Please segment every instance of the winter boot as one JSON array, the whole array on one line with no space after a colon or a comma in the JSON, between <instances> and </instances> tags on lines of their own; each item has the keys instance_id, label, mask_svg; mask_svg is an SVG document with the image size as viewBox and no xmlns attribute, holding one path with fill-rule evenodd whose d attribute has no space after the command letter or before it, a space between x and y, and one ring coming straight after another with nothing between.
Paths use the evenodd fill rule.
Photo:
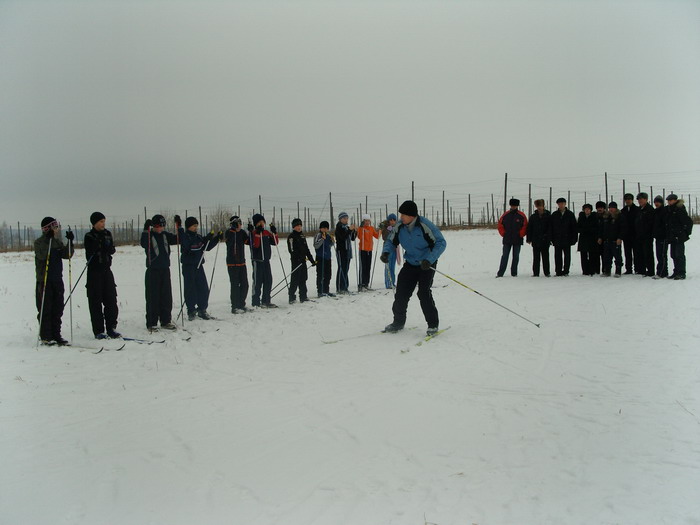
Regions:
<instances>
[{"instance_id":1,"label":"winter boot","mask_svg":"<svg viewBox=\"0 0 700 525\"><path fill-rule=\"evenodd\" d=\"M436 326L434 327L428 327L426 334L428 336L432 336L436 334L439 330L440 329Z\"/></svg>"},{"instance_id":2,"label":"winter boot","mask_svg":"<svg viewBox=\"0 0 700 525\"><path fill-rule=\"evenodd\" d=\"M171 322L170 322L163 324L161 322L161 328L163 329L170 330L172 331L177 330L177 326Z\"/></svg>"},{"instance_id":3,"label":"winter boot","mask_svg":"<svg viewBox=\"0 0 700 525\"><path fill-rule=\"evenodd\" d=\"M402 325L397 324L393 322L392 323L386 326L384 330L384 332L389 333L395 333L403 329L405 327Z\"/></svg>"},{"instance_id":4,"label":"winter boot","mask_svg":"<svg viewBox=\"0 0 700 525\"><path fill-rule=\"evenodd\" d=\"M202 310L204 311L199 311L198 314L199 317L204 320L212 320L213 318L214 317L210 316L206 310Z\"/></svg>"},{"instance_id":5,"label":"winter boot","mask_svg":"<svg viewBox=\"0 0 700 525\"><path fill-rule=\"evenodd\" d=\"M95 335L95 339L100 340L102 340L107 339L107 335L104 333L99 333Z\"/></svg>"},{"instance_id":6,"label":"winter boot","mask_svg":"<svg viewBox=\"0 0 700 525\"><path fill-rule=\"evenodd\" d=\"M107 335L108 337L113 339L117 339L121 337L121 334L117 332L112 328L111 328L107 330Z\"/></svg>"},{"instance_id":7,"label":"winter boot","mask_svg":"<svg viewBox=\"0 0 700 525\"><path fill-rule=\"evenodd\" d=\"M189 311L187 315L188 315L188 321L195 321L196 319L196 313L193 311Z\"/></svg>"}]
</instances>

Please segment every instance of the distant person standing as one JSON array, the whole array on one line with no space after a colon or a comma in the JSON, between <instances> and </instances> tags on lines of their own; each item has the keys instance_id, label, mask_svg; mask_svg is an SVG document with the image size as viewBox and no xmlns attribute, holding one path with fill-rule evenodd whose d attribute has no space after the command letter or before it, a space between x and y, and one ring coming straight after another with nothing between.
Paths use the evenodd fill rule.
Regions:
<instances>
[{"instance_id":1,"label":"distant person standing","mask_svg":"<svg viewBox=\"0 0 700 525\"><path fill-rule=\"evenodd\" d=\"M654 199L654 217L653 236L655 240L655 249L657 265L655 279L668 277L668 242L666 238L666 225L667 209L664 205L664 200L662 196L658 195Z\"/></svg>"},{"instance_id":2,"label":"distant person standing","mask_svg":"<svg viewBox=\"0 0 700 525\"><path fill-rule=\"evenodd\" d=\"M370 216L366 213L362 218L362 223L357 232L357 237L359 242L360 262L360 290L366 291L369 289L371 270L374 239L379 239L379 232L372 226Z\"/></svg>"},{"instance_id":3,"label":"distant person standing","mask_svg":"<svg viewBox=\"0 0 700 525\"><path fill-rule=\"evenodd\" d=\"M549 211L545 209L545 201L541 199L534 200L535 211L530 217L527 226L527 243L531 245L533 250L533 276L537 278L540 274L540 260L544 276L550 277L550 267L549 248L551 244L551 215Z\"/></svg>"},{"instance_id":4,"label":"distant person standing","mask_svg":"<svg viewBox=\"0 0 700 525\"><path fill-rule=\"evenodd\" d=\"M670 253L674 266L673 273L667 278L677 280L682 280L686 278L686 267L685 242L688 241L692 231L693 223L686 210L683 200L679 200L675 194L670 194L667 198L668 205L667 209L666 226L666 238L670 246Z\"/></svg>"},{"instance_id":5,"label":"distant person standing","mask_svg":"<svg viewBox=\"0 0 700 525\"><path fill-rule=\"evenodd\" d=\"M394 251L390 251L388 261L385 265L384 277L386 289L391 289L395 287L396 278L395 275L395 269L397 261L400 263L400 251L397 247ZM397 218L395 214L392 213L387 216L386 220L380 223L379 227L382 238L382 242L385 242L395 227L397 222Z\"/></svg>"},{"instance_id":6,"label":"distant person standing","mask_svg":"<svg viewBox=\"0 0 700 525\"><path fill-rule=\"evenodd\" d=\"M227 247L227 266L231 288L230 292L231 310L233 314L243 313L247 311L246 302L249 286L245 254L249 240L248 233L242 227L242 222L240 218L234 215L230 219L230 227L225 233L225 240Z\"/></svg>"},{"instance_id":7,"label":"distant person standing","mask_svg":"<svg viewBox=\"0 0 700 525\"><path fill-rule=\"evenodd\" d=\"M502 238L502 242L503 246L499 269L496 276L498 278L503 277L507 267L511 250L513 255L511 266L511 276L516 277L519 260L519 256L523 240L527 232L527 217L519 208L520 201L512 197L509 202L510 210L502 215L499 219L498 224L498 231Z\"/></svg>"},{"instance_id":8,"label":"distant person standing","mask_svg":"<svg viewBox=\"0 0 700 525\"><path fill-rule=\"evenodd\" d=\"M213 319L207 311L208 307L210 288L204 268L204 252L209 251L216 246L224 232L217 232L213 230L205 236L200 235L198 231L199 223L196 217L186 217L184 234L180 239L182 250L181 260L184 289L184 296L189 321L193 321L198 317L204 320L209 320Z\"/></svg>"},{"instance_id":9,"label":"distant person standing","mask_svg":"<svg viewBox=\"0 0 700 525\"><path fill-rule=\"evenodd\" d=\"M278 308L275 304L271 303L271 292L273 279L270 260L272 254L272 250L271 246L278 245L279 240L276 228L273 223L267 228L265 217L261 214L255 214L252 218L253 223L248 225L249 234L250 234L251 256L253 267L253 291L251 303L253 307L272 308Z\"/></svg>"},{"instance_id":10,"label":"distant person standing","mask_svg":"<svg viewBox=\"0 0 700 525\"><path fill-rule=\"evenodd\" d=\"M598 259L597 257L598 221L596 215L592 214L593 207L589 204L584 204L578 218L577 226L578 232L578 251L580 252L582 272L583 275L591 276L599 272L599 268L596 268Z\"/></svg>"},{"instance_id":11,"label":"distant person standing","mask_svg":"<svg viewBox=\"0 0 700 525\"><path fill-rule=\"evenodd\" d=\"M349 274L350 262L352 258L352 242L355 240L357 233L355 225L349 225L349 215L345 212L339 213L339 219L335 229L336 251L338 262L338 268L336 278L336 285L337 293L342 294L349 294Z\"/></svg>"},{"instance_id":12,"label":"distant person standing","mask_svg":"<svg viewBox=\"0 0 700 525\"><path fill-rule=\"evenodd\" d=\"M106 217L100 212L95 212L89 217L93 228L84 235L85 254L88 262L87 267L86 287L93 334L97 339L116 338L122 337L116 330L118 319L117 293L115 280L111 269L112 257L116 251L111 232L106 229Z\"/></svg>"},{"instance_id":13,"label":"distant person standing","mask_svg":"<svg viewBox=\"0 0 700 525\"><path fill-rule=\"evenodd\" d=\"M635 219L635 227L636 245L638 252L638 261L637 270L645 277L652 277L655 275L654 262L654 250L653 246L654 238L654 228L655 214L654 210L648 202L648 194L644 192L640 192L637 196L637 200L639 204L637 213Z\"/></svg>"},{"instance_id":14,"label":"distant person standing","mask_svg":"<svg viewBox=\"0 0 700 525\"><path fill-rule=\"evenodd\" d=\"M641 266L639 256L639 245L635 230L636 220L639 209L634 203L634 196L630 193L624 194L624 205L620 212L624 220L622 234L624 253L624 262L625 270L624 275L636 273L641 273Z\"/></svg>"},{"instance_id":15,"label":"distant person standing","mask_svg":"<svg viewBox=\"0 0 700 525\"><path fill-rule=\"evenodd\" d=\"M40 321L40 338L43 344L50 345L55 344L62 346L70 343L61 336L62 318L64 307L63 259L68 259L73 256L72 243L65 245L60 238L60 223L52 217L45 217L41 222L42 235L35 240L34 244L36 275L35 297L38 314L36 319ZM74 237L73 232L69 231L65 234L67 241L72 241Z\"/></svg>"},{"instance_id":16,"label":"distant person standing","mask_svg":"<svg viewBox=\"0 0 700 525\"><path fill-rule=\"evenodd\" d=\"M606 202L601 201L596 202L596 215L598 231L602 229L604 219L607 208ZM595 269L595 273L600 274L603 266L603 248L601 244L596 244L596 250L595 254L596 262L594 269Z\"/></svg>"},{"instance_id":17,"label":"distant person standing","mask_svg":"<svg viewBox=\"0 0 700 525\"><path fill-rule=\"evenodd\" d=\"M611 270L614 259L615 265L615 277L621 277L622 261L621 249L622 241L621 235L624 230L624 224L625 218L621 214L617 207L617 203L613 201L608 204L608 210L605 215L599 234L598 243L603 246L604 258L602 276L607 277L611 276Z\"/></svg>"},{"instance_id":18,"label":"distant person standing","mask_svg":"<svg viewBox=\"0 0 700 525\"><path fill-rule=\"evenodd\" d=\"M380 260L386 264L390 251L401 245L405 251L405 262L398 276L396 292L392 308L393 322L385 327L385 332L396 332L404 328L408 303L417 284L421 308L428 325L427 335L437 334L439 323L439 315L433 299L431 288L438 259L446 248L446 241L438 228L426 218L418 215L417 204L412 201L406 201L398 208L401 215L401 224L393 231L385 242Z\"/></svg>"},{"instance_id":19,"label":"distant person standing","mask_svg":"<svg viewBox=\"0 0 700 525\"><path fill-rule=\"evenodd\" d=\"M319 229L314 238L314 246L316 253L316 265L317 279L316 281L318 297L328 296L333 297L336 295L329 292L332 269L332 250L334 243L333 237L329 232L330 225L328 221L321 221L319 225Z\"/></svg>"},{"instance_id":20,"label":"distant person standing","mask_svg":"<svg viewBox=\"0 0 700 525\"><path fill-rule=\"evenodd\" d=\"M289 296L289 304L294 304L296 301L296 293L298 288L299 296L299 301L303 303L308 301L308 293L307 286L308 272L306 263L307 259L313 267L317 264L310 251L304 234L302 231L303 224L301 218L296 218L291 222L293 230L289 235L287 239L287 245L290 256L292 272L290 277Z\"/></svg>"},{"instance_id":21,"label":"distant person standing","mask_svg":"<svg viewBox=\"0 0 700 525\"><path fill-rule=\"evenodd\" d=\"M565 198L561 197L556 201L558 209L552 213L551 220L552 226L551 230L552 234L552 242L554 246L555 272L556 276L569 276L571 260L571 247L577 242L577 228L576 219L573 213L567 207L567 202Z\"/></svg>"}]
</instances>

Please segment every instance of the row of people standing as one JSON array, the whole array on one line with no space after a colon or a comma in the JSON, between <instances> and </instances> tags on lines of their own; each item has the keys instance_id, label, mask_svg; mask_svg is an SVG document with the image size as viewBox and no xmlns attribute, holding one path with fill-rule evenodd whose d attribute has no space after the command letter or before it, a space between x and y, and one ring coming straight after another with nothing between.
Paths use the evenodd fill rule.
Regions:
<instances>
[{"instance_id":1,"label":"row of people standing","mask_svg":"<svg viewBox=\"0 0 700 525\"><path fill-rule=\"evenodd\" d=\"M550 276L549 247L554 246L555 276L569 276L571 261L571 247L578 244L583 275L611 275L614 262L616 276L622 275L624 253L625 274L636 273L647 277L685 279L686 273L685 244L692 232L692 221L688 215L683 202L674 194L668 194L666 207L661 196L654 197L654 208L649 203L648 194L641 192L637 195L638 206L634 204L634 195L625 193L625 206L620 210L616 202L596 202L596 212L590 204L585 204L577 219L566 206L566 198L557 199L557 210L551 213L544 208L544 199L534 200L535 212L528 218L519 209L519 199L510 199L510 211L503 214L499 220L498 228L503 240L503 251L497 277L503 277L507 268L509 256L512 250L511 276L517 276L519 254L524 238L533 248L533 276L539 276L541 268L545 276ZM674 265L673 273L668 274L668 255L669 247Z\"/></svg>"}]
</instances>

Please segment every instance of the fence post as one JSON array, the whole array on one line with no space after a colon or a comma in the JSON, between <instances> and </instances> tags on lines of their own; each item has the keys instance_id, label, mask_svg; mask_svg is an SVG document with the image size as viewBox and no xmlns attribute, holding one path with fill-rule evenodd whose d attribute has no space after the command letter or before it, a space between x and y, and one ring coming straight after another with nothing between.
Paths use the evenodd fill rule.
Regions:
<instances>
[{"instance_id":1,"label":"fence post","mask_svg":"<svg viewBox=\"0 0 700 525\"><path fill-rule=\"evenodd\" d=\"M609 200L608 183L608 179L607 172L605 172L605 189L606 201L606 205L607 207L607 203L611 201Z\"/></svg>"},{"instance_id":2,"label":"fence post","mask_svg":"<svg viewBox=\"0 0 700 525\"><path fill-rule=\"evenodd\" d=\"M505 175L504 190L504 196L503 213L505 213L507 209L507 195L508 179L508 175L506 171ZM493 204L493 193L492 195L492 206Z\"/></svg>"},{"instance_id":3,"label":"fence post","mask_svg":"<svg viewBox=\"0 0 700 525\"><path fill-rule=\"evenodd\" d=\"M468 225L471 226L472 226L471 206L471 194L468 194Z\"/></svg>"},{"instance_id":4,"label":"fence post","mask_svg":"<svg viewBox=\"0 0 700 525\"><path fill-rule=\"evenodd\" d=\"M528 218L531 214L532 216L532 203L531 188L531 184L532 183L528 184Z\"/></svg>"}]
</instances>

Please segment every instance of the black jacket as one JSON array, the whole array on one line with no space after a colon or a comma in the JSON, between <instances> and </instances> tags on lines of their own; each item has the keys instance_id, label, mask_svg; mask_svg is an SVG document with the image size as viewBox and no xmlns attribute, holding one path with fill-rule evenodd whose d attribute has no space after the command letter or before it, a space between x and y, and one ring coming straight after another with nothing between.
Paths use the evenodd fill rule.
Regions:
<instances>
[{"instance_id":1,"label":"black jacket","mask_svg":"<svg viewBox=\"0 0 700 525\"><path fill-rule=\"evenodd\" d=\"M354 241L357 235L356 230L350 230L349 225L345 225L340 222L338 222L335 229L336 250L342 254L347 254L352 258L352 241Z\"/></svg>"},{"instance_id":2,"label":"black jacket","mask_svg":"<svg viewBox=\"0 0 700 525\"><path fill-rule=\"evenodd\" d=\"M74 248L73 243L68 244L64 244L60 237L54 237L52 233L50 236L45 233L34 241L36 276L37 282L43 283L45 277L47 257L49 260L48 273L46 276L47 281L54 282L62 282L62 276L63 266L62 259L67 259L73 256ZM49 254L49 244L52 246Z\"/></svg>"},{"instance_id":3,"label":"black jacket","mask_svg":"<svg viewBox=\"0 0 700 525\"><path fill-rule=\"evenodd\" d=\"M632 240L636 238L635 228L637 215L639 211L639 207L634 204L629 205L631 206L625 206L620 210L620 214L624 217L624 222L622 234L621 239Z\"/></svg>"},{"instance_id":4,"label":"black jacket","mask_svg":"<svg viewBox=\"0 0 700 525\"><path fill-rule=\"evenodd\" d=\"M634 228L636 239L641 240L649 240L653 238L653 234L655 215L654 208L648 204L643 207L638 207L635 217L635 224Z\"/></svg>"},{"instance_id":5,"label":"black jacket","mask_svg":"<svg viewBox=\"0 0 700 525\"><path fill-rule=\"evenodd\" d=\"M597 248L598 230L598 217L594 212L586 216L585 212L581 211L578 218L577 227L579 235L578 240L578 251L583 252L588 252L593 251Z\"/></svg>"},{"instance_id":6,"label":"black jacket","mask_svg":"<svg viewBox=\"0 0 700 525\"><path fill-rule=\"evenodd\" d=\"M551 215L548 210L544 210L543 214L541 215L536 211L531 215L527 227L527 235L526 240L534 246L540 248L548 246L551 244Z\"/></svg>"},{"instance_id":7,"label":"black jacket","mask_svg":"<svg viewBox=\"0 0 700 525\"><path fill-rule=\"evenodd\" d=\"M310 251L305 237L302 232L292 231L287 238L287 244L288 250L291 256L292 267L295 268L300 264L305 264L307 259L313 263L315 262L313 256Z\"/></svg>"},{"instance_id":8,"label":"black jacket","mask_svg":"<svg viewBox=\"0 0 700 525\"><path fill-rule=\"evenodd\" d=\"M676 204L667 206L666 239L670 242L684 242L688 240L692 230L693 223L687 213L683 200L678 200Z\"/></svg>"},{"instance_id":9,"label":"black jacket","mask_svg":"<svg viewBox=\"0 0 700 525\"><path fill-rule=\"evenodd\" d=\"M146 266L150 268L159 269L170 268L170 245L174 245L178 243L179 239L184 235L184 229L179 227L178 235L165 231L159 234L152 230L142 232L140 245L144 248L146 255Z\"/></svg>"},{"instance_id":10,"label":"black jacket","mask_svg":"<svg viewBox=\"0 0 700 525\"><path fill-rule=\"evenodd\" d=\"M111 232L105 229L100 232L93 228L84 235L84 245L86 258L89 262L88 267L88 271L105 271L111 267L112 257L116 250L114 244Z\"/></svg>"},{"instance_id":11,"label":"black jacket","mask_svg":"<svg viewBox=\"0 0 700 525\"><path fill-rule=\"evenodd\" d=\"M562 214L558 209L551 213L551 235L552 243L556 246L571 246L577 243L577 228L576 219L573 213L566 207Z\"/></svg>"},{"instance_id":12,"label":"black jacket","mask_svg":"<svg viewBox=\"0 0 700 525\"><path fill-rule=\"evenodd\" d=\"M615 213L609 210L605 212L601 227L599 231L599 239L601 239L605 242L614 242L622 238L622 235L625 230L625 216L623 216L619 210L615 210Z\"/></svg>"},{"instance_id":13,"label":"black jacket","mask_svg":"<svg viewBox=\"0 0 700 525\"><path fill-rule=\"evenodd\" d=\"M667 216L668 210L666 206L661 206L654 209L653 238L659 240L664 240L666 237L666 228Z\"/></svg>"},{"instance_id":14,"label":"black jacket","mask_svg":"<svg viewBox=\"0 0 700 525\"><path fill-rule=\"evenodd\" d=\"M498 225L498 230L503 238L502 243L505 245L523 245L523 237L526 235L527 221L526 215L520 210L509 210L500 217Z\"/></svg>"},{"instance_id":15,"label":"black jacket","mask_svg":"<svg viewBox=\"0 0 700 525\"><path fill-rule=\"evenodd\" d=\"M245 257L246 249L246 245L249 244L247 231L241 229L237 231L234 229L230 229L225 232L225 240L227 247L227 253L226 264L232 266L245 265L246 261Z\"/></svg>"}]
</instances>

